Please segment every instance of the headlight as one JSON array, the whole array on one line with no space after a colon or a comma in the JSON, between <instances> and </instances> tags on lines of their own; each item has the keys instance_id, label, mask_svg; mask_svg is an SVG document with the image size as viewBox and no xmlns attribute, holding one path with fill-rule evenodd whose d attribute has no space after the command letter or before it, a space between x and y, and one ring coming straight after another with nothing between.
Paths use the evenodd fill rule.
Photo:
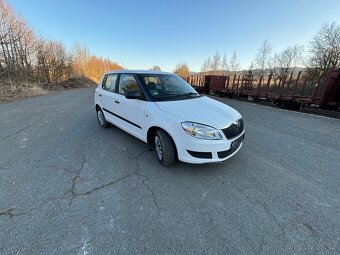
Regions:
<instances>
[{"instance_id":1,"label":"headlight","mask_svg":"<svg viewBox=\"0 0 340 255\"><path fill-rule=\"evenodd\" d=\"M215 140L220 140L223 138L222 137L219 131L216 129L212 127L205 125L192 122L183 122L181 124L186 133L194 137L202 139Z\"/></svg>"}]
</instances>

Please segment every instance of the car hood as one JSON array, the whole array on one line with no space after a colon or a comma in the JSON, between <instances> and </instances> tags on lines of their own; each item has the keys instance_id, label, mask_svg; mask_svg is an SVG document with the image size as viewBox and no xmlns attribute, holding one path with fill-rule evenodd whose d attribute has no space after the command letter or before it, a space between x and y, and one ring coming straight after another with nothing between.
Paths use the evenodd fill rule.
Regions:
<instances>
[{"instance_id":1,"label":"car hood","mask_svg":"<svg viewBox=\"0 0 340 255\"><path fill-rule=\"evenodd\" d=\"M156 102L157 106L162 110L185 121L190 121L208 125L220 129L232 123L241 118L240 113L234 109L222 103L205 96L185 100L167 101Z\"/></svg>"}]
</instances>

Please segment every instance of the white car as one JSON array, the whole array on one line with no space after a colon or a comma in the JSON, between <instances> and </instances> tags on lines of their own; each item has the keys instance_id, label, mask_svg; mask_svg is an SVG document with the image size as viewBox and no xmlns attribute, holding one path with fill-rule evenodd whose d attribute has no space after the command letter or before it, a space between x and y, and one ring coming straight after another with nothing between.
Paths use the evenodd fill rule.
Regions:
<instances>
[{"instance_id":1,"label":"white car","mask_svg":"<svg viewBox=\"0 0 340 255\"><path fill-rule=\"evenodd\" d=\"M177 158L181 161L195 164L221 162L233 156L241 148L245 133L244 123L239 112L232 108L208 97L199 95L188 83L175 74L157 71L131 71L124 70L108 72L104 75L95 91L94 99L98 122L104 128L108 127L110 123L116 126L147 143L154 145L157 157L162 165L172 165Z\"/></svg>"}]
</instances>

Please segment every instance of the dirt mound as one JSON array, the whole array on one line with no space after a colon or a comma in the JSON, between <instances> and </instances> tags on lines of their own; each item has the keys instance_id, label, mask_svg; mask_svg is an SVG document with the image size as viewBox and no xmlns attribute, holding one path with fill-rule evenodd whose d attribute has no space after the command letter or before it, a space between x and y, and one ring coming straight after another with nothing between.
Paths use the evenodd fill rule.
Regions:
<instances>
[{"instance_id":1,"label":"dirt mound","mask_svg":"<svg viewBox=\"0 0 340 255\"><path fill-rule=\"evenodd\" d=\"M59 86L63 88L79 88L88 87L92 87L98 85L94 81L86 77L79 77L75 78L71 78L63 82L58 85Z\"/></svg>"}]
</instances>

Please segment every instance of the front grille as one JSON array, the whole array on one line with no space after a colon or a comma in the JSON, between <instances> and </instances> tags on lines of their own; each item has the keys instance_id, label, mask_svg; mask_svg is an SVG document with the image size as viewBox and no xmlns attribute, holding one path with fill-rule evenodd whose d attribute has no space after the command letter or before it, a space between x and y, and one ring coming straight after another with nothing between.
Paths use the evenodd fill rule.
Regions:
<instances>
[{"instance_id":1,"label":"front grille","mask_svg":"<svg viewBox=\"0 0 340 255\"><path fill-rule=\"evenodd\" d=\"M235 123L232 123L229 127L222 129L222 131L226 137L227 139L231 139L237 136L243 132L244 128L244 124L243 119L241 119L239 120L240 124L238 127Z\"/></svg>"},{"instance_id":2,"label":"front grille","mask_svg":"<svg viewBox=\"0 0 340 255\"><path fill-rule=\"evenodd\" d=\"M229 150L217 152L218 156L220 159L225 158L233 153L233 152L230 148Z\"/></svg>"},{"instance_id":3,"label":"front grille","mask_svg":"<svg viewBox=\"0 0 340 255\"><path fill-rule=\"evenodd\" d=\"M228 157L230 155L236 151L241 145L245 137L245 134L243 134L243 135L236 139L231 143L231 146L229 150L228 150L217 152L218 157L221 159Z\"/></svg>"},{"instance_id":4,"label":"front grille","mask_svg":"<svg viewBox=\"0 0 340 255\"><path fill-rule=\"evenodd\" d=\"M200 152L187 150L188 153L192 156L197 158L212 159L212 153L210 152Z\"/></svg>"}]
</instances>

